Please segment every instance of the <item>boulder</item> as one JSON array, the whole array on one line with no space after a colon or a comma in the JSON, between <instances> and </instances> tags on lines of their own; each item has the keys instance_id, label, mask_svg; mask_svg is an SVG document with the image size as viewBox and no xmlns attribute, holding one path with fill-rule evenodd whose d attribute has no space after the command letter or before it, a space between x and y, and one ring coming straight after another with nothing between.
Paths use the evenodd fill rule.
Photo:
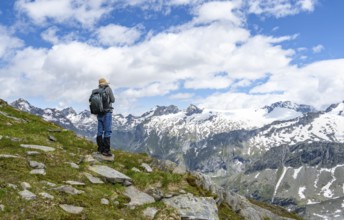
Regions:
<instances>
[{"instance_id":1,"label":"boulder","mask_svg":"<svg viewBox=\"0 0 344 220\"><path fill-rule=\"evenodd\" d=\"M45 169L35 169L33 170L32 171L31 169L30 174L34 174L37 175L35 174L42 175L46 175Z\"/></svg>"},{"instance_id":2,"label":"boulder","mask_svg":"<svg viewBox=\"0 0 344 220\"><path fill-rule=\"evenodd\" d=\"M31 192L30 191L25 189L25 190L19 192L19 193L23 199L28 200L32 200L36 199L36 195Z\"/></svg>"},{"instance_id":3,"label":"boulder","mask_svg":"<svg viewBox=\"0 0 344 220\"><path fill-rule=\"evenodd\" d=\"M158 211L156 208L152 207L150 207L146 208L143 212L143 216L144 216L149 219L154 219L155 216Z\"/></svg>"},{"instance_id":4,"label":"boulder","mask_svg":"<svg viewBox=\"0 0 344 220\"><path fill-rule=\"evenodd\" d=\"M46 152L50 152L55 150L55 148L46 146L35 145L25 144L21 144L20 146L24 148L34 149L39 150Z\"/></svg>"},{"instance_id":5,"label":"boulder","mask_svg":"<svg viewBox=\"0 0 344 220\"><path fill-rule=\"evenodd\" d=\"M42 192L38 194L40 195L44 198L49 199L54 199L54 196L51 195L45 192Z\"/></svg>"},{"instance_id":6,"label":"boulder","mask_svg":"<svg viewBox=\"0 0 344 220\"><path fill-rule=\"evenodd\" d=\"M105 198L102 198L101 200L101 204L105 205L109 205L109 200Z\"/></svg>"},{"instance_id":7,"label":"boulder","mask_svg":"<svg viewBox=\"0 0 344 220\"><path fill-rule=\"evenodd\" d=\"M71 186L64 185L59 187L58 187L52 189L54 190L67 193L68 194L73 195L77 195L85 192L80 190L79 190Z\"/></svg>"},{"instance_id":8,"label":"boulder","mask_svg":"<svg viewBox=\"0 0 344 220\"><path fill-rule=\"evenodd\" d=\"M29 161L30 168L31 167L37 169L44 169L45 167L46 166L42 163L34 161Z\"/></svg>"},{"instance_id":9,"label":"boulder","mask_svg":"<svg viewBox=\"0 0 344 220\"><path fill-rule=\"evenodd\" d=\"M71 167L75 169L79 169L79 165L77 165L77 164L73 162L69 162L68 165L69 163Z\"/></svg>"},{"instance_id":10,"label":"boulder","mask_svg":"<svg viewBox=\"0 0 344 220\"><path fill-rule=\"evenodd\" d=\"M76 206L65 204L60 204L59 206L65 211L72 214L80 214L83 210L85 208Z\"/></svg>"},{"instance_id":11,"label":"boulder","mask_svg":"<svg viewBox=\"0 0 344 220\"><path fill-rule=\"evenodd\" d=\"M37 151L27 151L27 155L36 155L41 154Z\"/></svg>"},{"instance_id":12,"label":"boulder","mask_svg":"<svg viewBox=\"0 0 344 220\"><path fill-rule=\"evenodd\" d=\"M30 189L31 187L31 185L30 184L26 182L22 182L21 185L24 190L26 189Z\"/></svg>"},{"instance_id":13,"label":"boulder","mask_svg":"<svg viewBox=\"0 0 344 220\"><path fill-rule=\"evenodd\" d=\"M148 164L144 163L142 163L141 166L142 167L144 168L146 172L151 173L153 170Z\"/></svg>"},{"instance_id":14,"label":"boulder","mask_svg":"<svg viewBox=\"0 0 344 220\"><path fill-rule=\"evenodd\" d=\"M90 166L89 169L90 170L96 173L105 178L108 182L115 183L123 183L127 180L131 182L132 181L131 178L118 171L107 166L101 165L93 165L95 166Z\"/></svg>"},{"instance_id":15,"label":"boulder","mask_svg":"<svg viewBox=\"0 0 344 220\"><path fill-rule=\"evenodd\" d=\"M192 219L217 220L219 219L218 214L218 209L216 203L214 199L210 197L196 197L189 193L189 194L180 195L172 198L161 200L168 206L170 206L176 209L179 214L180 214L182 219Z\"/></svg>"},{"instance_id":16,"label":"boulder","mask_svg":"<svg viewBox=\"0 0 344 220\"><path fill-rule=\"evenodd\" d=\"M0 211L4 211L5 210L5 206L2 204L0 204ZM0 140L1 140L1 139L0 138Z\"/></svg>"},{"instance_id":17,"label":"boulder","mask_svg":"<svg viewBox=\"0 0 344 220\"><path fill-rule=\"evenodd\" d=\"M140 191L133 186L130 186L126 188L124 194L125 195L131 199L130 203L127 205L132 206L136 206L145 204L154 203L155 201L153 197L145 193Z\"/></svg>"}]
</instances>

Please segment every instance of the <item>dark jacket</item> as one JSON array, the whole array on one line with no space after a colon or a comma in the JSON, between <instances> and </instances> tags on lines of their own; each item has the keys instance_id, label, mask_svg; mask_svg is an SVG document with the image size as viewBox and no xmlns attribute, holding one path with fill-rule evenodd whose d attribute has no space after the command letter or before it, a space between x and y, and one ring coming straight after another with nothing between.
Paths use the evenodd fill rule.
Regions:
<instances>
[{"instance_id":1,"label":"dark jacket","mask_svg":"<svg viewBox=\"0 0 344 220\"><path fill-rule=\"evenodd\" d=\"M116 102L115 101L115 97L114 97L112 89L108 86L110 85L99 85L99 88L105 88L105 93L107 94L108 100L108 104L109 104L104 110L107 112L112 112L113 110L112 103Z\"/></svg>"}]
</instances>

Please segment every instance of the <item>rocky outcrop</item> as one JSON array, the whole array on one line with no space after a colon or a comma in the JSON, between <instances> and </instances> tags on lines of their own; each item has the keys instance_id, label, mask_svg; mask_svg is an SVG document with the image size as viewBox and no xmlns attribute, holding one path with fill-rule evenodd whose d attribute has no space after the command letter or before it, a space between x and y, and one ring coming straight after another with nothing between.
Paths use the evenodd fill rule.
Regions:
<instances>
[{"instance_id":1,"label":"rocky outcrop","mask_svg":"<svg viewBox=\"0 0 344 220\"><path fill-rule=\"evenodd\" d=\"M143 192L139 191L136 187L132 186L130 186L125 189L124 195L128 196L130 199L129 206L136 206L152 203L156 202L155 201L155 199L151 196Z\"/></svg>"},{"instance_id":2,"label":"rocky outcrop","mask_svg":"<svg viewBox=\"0 0 344 220\"><path fill-rule=\"evenodd\" d=\"M216 205L216 203L214 199L210 197L196 197L191 194L184 194L186 195L181 195L177 196L167 199L163 199L163 201L166 205L171 206L176 209L183 219L195 219L214 220L218 220L218 209Z\"/></svg>"}]
</instances>

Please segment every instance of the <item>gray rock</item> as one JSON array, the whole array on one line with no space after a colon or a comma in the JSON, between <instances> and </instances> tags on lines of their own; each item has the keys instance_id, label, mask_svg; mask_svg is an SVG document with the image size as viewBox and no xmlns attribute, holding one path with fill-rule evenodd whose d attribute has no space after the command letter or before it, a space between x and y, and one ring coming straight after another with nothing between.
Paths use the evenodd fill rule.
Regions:
<instances>
[{"instance_id":1,"label":"gray rock","mask_svg":"<svg viewBox=\"0 0 344 220\"><path fill-rule=\"evenodd\" d=\"M45 152L50 152L55 150L55 148L46 146L34 145L24 144L19 145L24 148L34 149L39 150L41 150Z\"/></svg>"},{"instance_id":2,"label":"gray rock","mask_svg":"<svg viewBox=\"0 0 344 220\"><path fill-rule=\"evenodd\" d=\"M131 170L135 172L141 172L138 168L134 167L131 169Z\"/></svg>"},{"instance_id":3,"label":"gray rock","mask_svg":"<svg viewBox=\"0 0 344 220\"><path fill-rule=\"evenodd\" d=\"M96 160L100 162L106 161L110 161L110 162L114 161L115 156L113 155L110 157L103 156L103 155L97 152L93 152L95 153L92 153L92 157Z\"/></svg>"},{"instance_id":4,"label":"gray rock","mask_svg":"<svg viewBox=\"0 0 344 220\"><path fill-rule=\"evenodd\" d=\"M51 187L55 187L57 185L54 183L52 183L48 181L41 181L41 183L45 184Z\"/></svg>"},{"instance_id":5,"label":"gray rock","mask_svg":"<svg viewBox=\"0 0 344 220\"><path fill-rule=\"evenodd\" d=\"M59 206L65 211L72 214L80 214L83 210L85 208L76 206L65 204L60 204Z\"/></svg>"},{"instance_id":6,"label":"gray rock","mask_svg":"<svg viewBox=\"0 0 344 220\"><path fill-rule=\"evenodd\" d=\"M0 158L19 158L19 156L7 154L0 154Z\"/></svg>"},{"instance_id":7,"label":"gray rock","mask_svg":"<svg viewBox=\"0 0 344 220\"><path fill-rule=\"evenodd\" d=\"M122 182L123 186L131 186L132 184L132 182L128 180L124 180L123 184Z\"/></svg>"},{"instance_id":8,"label":"gray rock","mask_svg":"<svg viewBox=\"0 0 344 220\"><path fill-rule=\"evenodd\" d=\"M147 164L146 163L142 163L141 166L142 167L147 171L145 172L151 173L153 171L151 167Z\"/></svg>"},{"instance_id":9,"label":"gray rock","mask_svg":"<svg viewBox=\"0 0 344 220\"><path fill-rule=\"evenodd\" d=\"M109 205L109 200L104 198L101 199L101 204L105 205Z\"/></svg>"},{"instance_id":10,"label":"gray rock","mask_svg":"<svg viewBox=\"0 0 344 220\"><path fill-rule=\"evenodd\" d=\"M45 169L33 169L35 170L31 170L30 173L30 174L39 175L46 175Z\"/></svg>"},{"instance_id":11,"label":"gray rock","mask_svg":"<svg viewBox=\"0 0 344 220\"><path fill-rule=\"evenodd\" d=\"M232 192L225 192L224 195L224 202L228 204L233 210L234 211L241 215L244 219L257 220L273 219L276 220L286 220L290 218L287 218L281 217L274 214L268 210L262 208L251 203L244 197Z\"/></svg>"},{"instance_id":12,"label":"gray rock","mask_svg":"<svg viewBox=\"0 0 344 220\"><path fill-rule=\"evenodd\" d=\"M183 175L187 173L187 170L185 165L183 164L178 164L180 165L176 165L178 166L174 168L172 172L175 174L179 174Z\"/></svg>"},{"instance_id":13,"label":"gray rock","mask_svg":"<svg viewBox=\"0 0 344 220\"><path fill-rule=\"evenodd\" d=\"M132 206L134 206L146 204L153 203L155 202L155 199L151 196L145 193L140 191L133 186L130 186L125 189L124 195L128 196L131 200L129 204L127 205Z\"/></svg>"},{"instance_id":14,"label":"gray rock","mask_svg":"<svg viewBox=\"0 0 344 220\"><path fill-rule=\"evenodd\" d=\"M48 138L50 141L54 142L58 141L57 140L54 136L50 135L49 134Z\"/></svg>"},{"instance_id":15,"label":"gray rock","mask_svg":"<svg viewBox=\"0 0 344 220\"><path fill-rule=\"evenodd\" d=\"M81 186L85 186L85 183L77 181L63 181L66 183L70 185Z\"/></svg>"},{"instance_id":16,"label":"gray rock","mask_svg":"<svg viewBox=\"0 0 344 220\"><path fill-rule=\"evenodd\" d=\"M30 184L26 182L22 182L21 185L24 190L26 189L30 189L31 187L31 185Z\"/></svg>"},{"instance_id":17,"label":"gray rock","mask_svg":"<svg viewBox=\"0 0 344 220\"><path fill-rule=\"evenodd\" d=\"M44 169L45 167L46 166L42 163L34 161L29 161L30 168L31 167L37 169Z\"/></svg>"},{"instance_id":18,"label":"gray rock","mask_svg":"<svg viewBox=\"0 0 344 220\"><path fill-rule=\"evenodd\" d=\"M163 199L163 202L167 205L172 207L175 208L182 218L191 219L200 219L213 220L217 220L219 219L218 214L218 209L216 205L216 203L214 199L209 197L196 197L191 194L184 194L186 195L181 195L168 199Z\"/></svg>"},{"instance_id":19,"label":"gray rock","mask_svg":"<svg viewBox=\"0 0 344 220\"><path fill-rule=\"evenodd\" d=\"M156 188L151 188L149 189L145 192L148 192L146 193L153 197L156 201L160 201L163 197L164 196L162 191Z\"/></svg>"},{"instance_id":20,"label":"gray rock","mask_svg":"<svg viewBox=\"0 0 344 220\"><path fill-rule=\"evenodd\" d=\"M52 195L45 192L42 192L38 194L40 195L44 198L49 199L54 199L54 195L53 197Z\"/></svg>"},{"instance_id":21,"label":"gray rock","mask_svg":"<svg viewBox=\"0 0 344 220\"><path fill-rule=\"evenodd\" d=\"M27 155L36 155L41 154L37 151L27 151Z\"/></svg>"},{"instance_id":22,"label":"gray rock","mask_svg":"<svg viewBox=\"0 0 344 220\"><path fill-rule=\"evenodd\" d=\"M103 184L104 182L100 179L96 177L95 177L88 173L84 173L84 174L89 181L94 184Z\"/></svg>"},{"instance_id":23,"label":"gray rock","mask_svg":"<svg viewBox=\"0 0 344 220\"><path fill-rule=\"evenodd\" d=\"M84 193L84 191L79 190L71 186L64 185L56 188L53 188L53 190L60 191L60 192L64 192L71 195L76 195Z\"/></svg>"},{"instance_id":24,"label":"gray rock","mask_svg":"<svg viewBox=\"0 0 344 220\"><path fill-rule=\"evenodd\" d=\"M5 206L2 204L0 204L0 211L4 211L5 210ZM0 140L1 140L1 139L0 138Z\"/></svg>"},{"instance_id":25,"label":"gray rock","mask_svg":"<svg viewBox=\"0 0 344 220\"><path fill-rule=\"evenodd\" d=\"M19 192L19 193L23 199L28 200L32 200L36 199L36 195L31 192L30 191L25 189L25 190Z\"/></svg>"},{"instance_id":26,"label":"gray rock","mask_svg":"<svg viewBox=\"0 0 344 220\"><path fill-rule=\"evenodd\" d=\"M90 170L100 175L106 179L108 181L112 183L122 183L126 180L130 181L131 183L131 178L119 172L118 171L107 166L101 165L96 165L89 167L89 171Z\"/></svg>"},{"instance_id":27,"label":"gray rock","mask_svg":"<svg viewBox=\"0 0 344 220\"><path fill-rule=\"evenodd\" d=\"M143 215L148 218L150 219L154 219L155 216L158 211L156 208L152 207L150 207L146 208L143 212Z\"/></svg>"},{"instance_id":28,"label":"gray rock","mask_svg":"<svg viewBox=\"0 0 344 220\"><path fill-rule=\"evenodd\" d=\"M69 162L68 165L69 163L71 167L75 169L79 169L79 165L77 165L77 164L73 162Z\"/></svg>"}]
</instances>

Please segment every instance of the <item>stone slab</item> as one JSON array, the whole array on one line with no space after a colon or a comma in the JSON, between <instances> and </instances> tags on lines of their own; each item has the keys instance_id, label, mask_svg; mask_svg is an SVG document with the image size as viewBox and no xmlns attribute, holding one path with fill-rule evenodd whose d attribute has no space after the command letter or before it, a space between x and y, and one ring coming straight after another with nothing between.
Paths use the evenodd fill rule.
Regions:
<instances>
[{"instance_id":1,"label":"stone slab","mask_svg":"<svg viewBox=\"0 0 344 220\"><path fill-rule=\"evenodd\" d=\"M39 150L43 150L41 151L48 152L55 151L55 148L46 146L37 145L25 144L21 144L20 146L24 148L34 149Z\"/></svg>"},{"instance_id":2,"label":"stone slab","mask_svg":"<svg viewBox=\"0 0 344 220\"><path fill-rule=\"evenodd\" d=\"M90 170L98 174L103 177L108 181L114 183L122 183L126 180L131 181L131 178L116 170L107 166L101 165L93 165L95 166L90 166L89 169Z\"/></svg>"}]
</instances>

